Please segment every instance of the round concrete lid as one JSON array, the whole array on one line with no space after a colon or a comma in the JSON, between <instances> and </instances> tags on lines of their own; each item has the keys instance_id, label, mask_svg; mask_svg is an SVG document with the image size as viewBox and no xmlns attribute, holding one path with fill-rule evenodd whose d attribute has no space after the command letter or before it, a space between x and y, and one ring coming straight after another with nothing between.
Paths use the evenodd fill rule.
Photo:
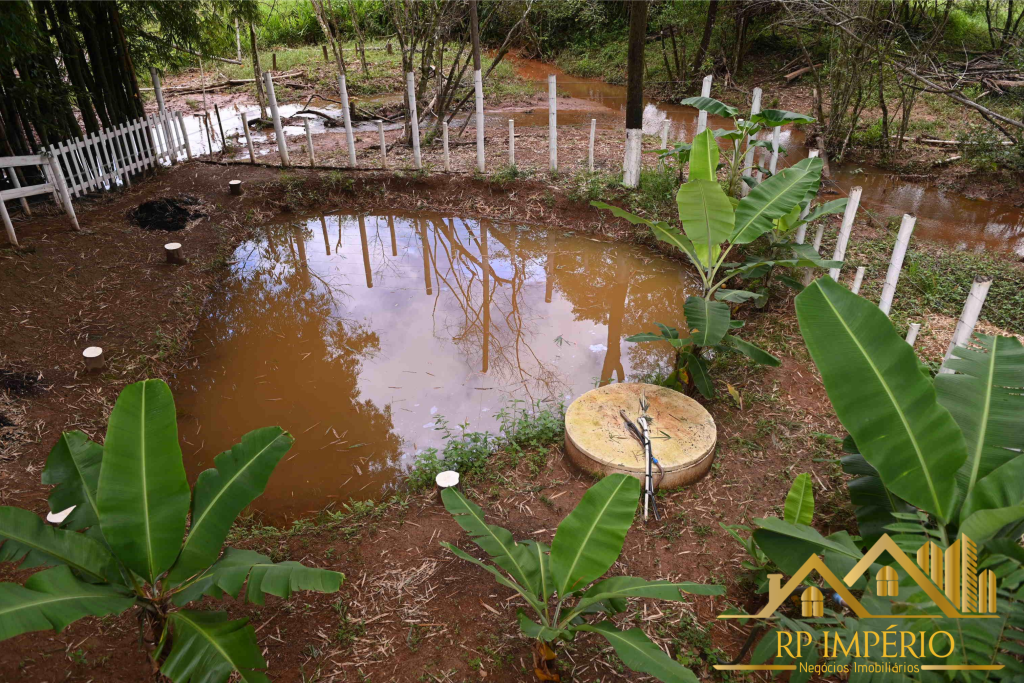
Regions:
<instances>
[{"instance_id":1,"label":"round concrete lid","mask_svg":"<svg viewBox=\"0 0 1024 683\"><path fill-rule=\"evenodd\" d=\"M565 420L567 452L576 464L587 471L608 473L620 472L642 477L645 468L643 448L630 434L620 414L620 408L635 424L639 415L641 394L649 403L650 431L654 456L660 463L666 475L660 482L655 469L655 481L659 486L671 487L693 482L702 477L710 467L717 439L717 430L712 416L696 401L676 391L655 385L634 383L617 383L591 390L578 398L568 407Z\"/></svg>"}]
</instances>

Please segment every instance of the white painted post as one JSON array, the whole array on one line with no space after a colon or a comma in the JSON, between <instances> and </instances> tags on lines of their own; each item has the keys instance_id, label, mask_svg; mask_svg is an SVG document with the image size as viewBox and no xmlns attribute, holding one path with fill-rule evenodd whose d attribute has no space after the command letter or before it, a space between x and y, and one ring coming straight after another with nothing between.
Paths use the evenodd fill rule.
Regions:
<instances>
[{"instance_id":1,"label":"white painted post","mask_svg":"<svg viewBox=\"0 0 1024 683\"><path fill-rule=\"evenodd\" d=\"M482 84L482 75L481 70L477 69L474 73L475 103L476 107L476 135L477 169L479 173L485 173L485 154L484 150L485 132L484 102Z\"/></svg>"},{"instance_id":2,"label":"white painted post","mask_svg":"<svg viewBox=\"0 0 1024 683\"><path fill-rule=\"evenodd\" d=\"M779 154L779 150L781 139L781 126L777 126L773 129L772 138L772 154L769 167L770 174L774 176L776 173Z\"/></svg>"},{"instance_id":3,"label":"white painted post","mask_svg":"<svg viewBox=\"0 0 1024 683\"><path fill-rule=\"evenodd\" d=\"M105 366L103 351L101 347L92 346L86 348L83 352L83 356L85 367L87 371L93 371L102 370Z\"/></svg>"},{"instance_id":4,"label":"white painted post","mask_svg":"<svg viewBox=\"0 0 1024 683\"><path fill-rule=\"evenodd\" d=\"M69 217L73 227L76 231L80 230L79 224L73 208L70 195L62 173L55 157L52 154L48 156L48 161L53 177L53 181L56 185L58 191L63 204L63 208Z\"/></svg>"},{"instance_id":5,"label":"white painted post","mask_svg":"<svg viewBox=\"0 0 1024 683\"><path fill-rule=\"evenodd\" d=\"M127 149L122 146L124 143L124 124L120 124L114 131L112 138L116 153L120 156L119 161L119 165L122 171L124 181L128 187L131 187L130 174L128 166Z\"/></svg>"},{"instance_id":6,"label":"white painted post","mask_svg":"<svg viewBox=\"0 0 1024 683\"><path fill-rule=\"evenodd\" d=\"M915 343L921 326L920 323L911 323L908 330L906 337L906 342L913 347Z\"/></svg>"},{"instance_id":7,"label":"white painted post","mask_svg":"<svg viewBox=\"0 0 1024 683\"><path fill-rule=\"evenodd\" d=\"M239 23L236 17L234 21L235 26L236 40L236 55L237 61L241 62L242 57L241 48L240 38Z\"/></svg>"},{"instance_id":8,"label":"white painted post","mask_svg":"<svg viewBox=\"0 0 1024 683\"><path fill-rule=\"evenodd\" d=\"M747 135L746 143L748 146L745 156L742 175L753 177L752 172L755 148L749 146L753 140ZM762 92L761 88L754 87L752 95L751 114L751 118L760 112ZM741 187L741 193L744 197L749 193L750 189L745 182Z\"/></svg>"},{"instance_id":9,"label":"white painted post","mask_svg":"<svg viewBox=\"0 0 1024 683\"><path fill-rule=\"evenodd\" d=\"M140 152L137 142L135 130L135 122L130 122L127 127L127 133L126 137L130 145L132 157L132 162L129 167L129 170L136 173L140 173L143 168Z\"/></svg>"},{"instance_id":10,"label":"white painted post","mask_svg":"<svg viewBox=\"0 0 1024 683\"><path fill-rule=\"evenodd\" d=\"M21 186L16 173L16 168L13 167L6 169L6 173L9 177L14 188L19 190ZM31 217L32 215L26 197L21 197L20 202L23 210L27 217Z\"/></svg>"},{"instance_id":11,"label":"white painted post","mask_svg":"<svg viewBox=\"0 0 1024 683\"><path fill-rule=\"evenodd\" d=\"M702 133L707 127L708 112L701 110L698 114L697 134ZM710 97L713 78L710 74L703 79L701 94L701 97Z\"/></svg>"},{"instance_id":12,"label":"white painted post","mask_svg":"<svg viewBox=\"0 0 1024 683\"><path fill-rule=\"evenodd\" d=\"M858 207L862 192L862 187L857 186L851 190L838 237L833 259L840 262L844 259L856 212ZM838 280L839 268L830 269L829 275L835 280Z\"/></svg>"},{"instance_id":13,"label":"white painted post","mask_svg":"<svg viewBox=\"0 0 1024 683\"><path fill-rule=\"evenodd\" d=\"M252 164L256 164L255 154L248 125L248 120L245 112L241 112L241 121L247 146L250 156L250 160Z\"/></svg>"},{"instance_id":14,"label":"white painted post","mask_svg":"<svg viewBox=\"0 0 1024 683\"><path fill-rule=\"evenodd\" d=\"M509 143L508 147L509 153L509 166L511 167L515 166L515 134L514 119L508 119L509 137ZM478 154L478 161L482 159L482 155Z\"/></svg>"},{"instance_id":15,"label":"white painted post","mask_svg":"<svg viewBox=\"0 0 1024 683\"><path fill-rule=\"evenodd\" d=\"M805 240L807 225L806 223L801 223L797 230L795 237L795 244L803 244ZM801 221L805 220L810 212L811 203L809 200L807 205L802 211L800 215ZM812 158L817 157L818 153L817 150L813 150L808 154L808 158Z\"/></svg>"},{"instance_id":16,"label":"white painted post","mask_svg":"<svg viewBox=\"0 0 1024 683\"><path fill-rule=\"evenodd\" d=\"M445 172L451 172L449 145L449 127L447 122L443 122L442 126L443 144L443 154L444 168Z\"/></svg>"},{"instance_id":17,"label":"white painted post","mask_svg":"<svg viewBox=\"0 0 1024 683\"><path fill-rule=\"evenodd\" d=\"M879 303L879 307L887 316L890 311L903 263L910 239L916 223L916 217L906 213L902 220L883 287Z\"/></svg>"},{"instance_id":18,"label":"white painted post","mask_svg":"<svg viewBox=\"0 0 1024 683\"><path fill-rule=\"evenodd\" d=\"M939 369L939 374L952 374L954 371L945 365L952 356L954 348L961 346L967 346L977 322L992 282L992 276L978 276L974 280L960 317L958 321L951 341L944 356L943 367Z\"/></svg>"},{"instance_id":19,"label":"white painted post","mask_svg":"<svg viewBox=\"0 0 1024 683\"><path fill-rule=\"evenodd\" d=\"M406 75L408 96L410 111L410 120L414 159L415 168L418 170L422 169L422 162L420 148L420 142L418 116L416 100L415 83L415 78L413 72L408 72Z\"/></svg>"},{"instance_id":20,"label":"white painted post","mask_svg":"<svg viewBox=\"0 0 1024 683\"><path fill-rule=\"evenodd\" d=\"M382 169L388 169L387 160L387 148L383 120L377 120L377 125L380 141L381 159Z\"/></svg>"},{"instance_id":21,"label":"white painted post","mask_svg":"<svg viewBox=\"0 0 1024 683\"><path fill-rule=\"evenodd\" d=\"M855 277L851 287L851 292L858 295L861 288L866 268L863 266L859 266L856 270Z\"/></svg>"},{"instance_id":22,"label":"white painted post","mask_svg":"<svg viewBox=\"0 0 1024 683\"><path fill-rule=\"evenodd\" d=\"M666 119L663 124L661 132L661 138L660 140L662 152L666 151L669 133L671 126L671 122ZM664 157L659 157L658 168L659 166L659 171L664 171L665 168Z\"/></svg>"},{"instance_id":23,"label":"white painted post","mask_svg":"<svg viewBox=\"0 0 1024 683\"><path fill-rule=\"evenodd\" d=\"M594 156L595 146L596 124L596 119L591 119L589 142L588 159L588 169L592 174L594 171Z\"/></svg>"},{"instance_id":24,"label":"white painted post","mask_svg":"<svg viewBox=\"0 0 1024 683\"><path fill-rule=\"evenodd\" d=\"M304 122L305 134L307 143L308 153L310 166L315 167L316 163L311 132L309 124L309 119L305 117Z\"/></svg>"},{"instance_id":25,"label":"white painted post","mask_svg":"<svg viewBox=\"0 0 1024 683\"><path fill-rule=\"evenodd\" d=\"M265 87L267 94L268 103L270 107L282 165L286 167L290 165L286 141L284 136L274 89L273 80L271 71L264 72Z\"/></svg>"},{"instance_id":26,"label":"white painted post","mask_svg":"<svg viewBox=\"0 0 1024 683\"><path fill-rule=\"evenodd\" d=\"M557 111L556 88L556 75L550 74L548 78L549 122L549 168L551 172L557 171Z\"/></svg>"},{"instance_id":27,"label":"white painted post","mask_svg":"<svg viewBox=\"0 0 1024 683\"><path fill-rule=\"evenodd\" d=\"M3 221L8 240L15 248L20 248L13 225L5 205L4 201L0 198L0 215Z\"/></svg>"},{"instance_id":28,"label":"white painted post","mask_svg":"<svg viewBox=\"0 0 1024 683\"><path fill-rule=\"evenodd\" d=\"M345 129L349 160L349 166L353 168L357 167L357 161L351 119L351 115L345 74L339 75L339 83L343 113L343 118Z\"/></svg>"},{"instance_id":29,"label":"white painted post","mask_svg":"<svg viewBox=\"0 0 1024 683\"><path fill-rule=\"evenodd\" d=\"M176 116L180 130L184 143L187 159L192 161L192 154L189 137L188 136L186 127L184 123L182 112L176 112ZM248 128L244 124L244 112L243 114L243 125L245 128L247 139L248 137Z\"/></svg>"},{"instance_id":30,"label":"white painted post","mask_svg":"<svg viewBox=\"0 0 1024 683\"><path fill-rule=\"evenodd\" d=\"M623 169L623 186L630 188L635 188L639 185L641 168L642 141L643 135L642 129L626 129L626 136Z\"/></svg>"},{"instance_id":31,"label":"white painted post","mask_svg":"<svg viewBox=\"0 0 1024 683\"><path fill-rule=\"evenodd\" d=\"M166 140L170 149L171 143L171 134L165 118L165 107L160 76L157 68L151 66L150 69L156 98L162 126L163 126ZM168 157L172 165L176 163L173 153L168 149L169 153Z\"/></svg>"}]
</instances>

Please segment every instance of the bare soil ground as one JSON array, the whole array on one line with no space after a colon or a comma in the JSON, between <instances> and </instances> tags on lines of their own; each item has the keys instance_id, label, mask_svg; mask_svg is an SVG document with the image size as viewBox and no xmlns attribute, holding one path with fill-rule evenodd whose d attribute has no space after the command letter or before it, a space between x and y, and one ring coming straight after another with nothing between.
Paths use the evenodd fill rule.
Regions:
<instances>
[{"instance_id":1,"label":"bare soil ground","mask_svg":"<svg viewBox=\"0 0 1024 683\"><path fill-rule=\"evenodd\" d=\"M583 203L546 175L501 184L466 174L345 172L194 162L161 171L128 189L76 203L82 233L72 232L63 216L39 206L36 218L15 223L25 250L0 249L0 290L5 296L0 331L0 503L46 513L47 488L38 482L47 453L61 431L77 428L100 440L115 397L127 383L146 377L164 377L173 387L175 370L189 360L189 340L208 296L216 290L232 248L256 226L295 212L429 209L470 217L509 218L654 245L648 235ZM346 573L341 595L302 594L261 607L228 602L230 614L252 618L275 680L394 681L532 680L530 646L517 632L517 601L479 569L453 558L437 544L444 540L475 551L432 494L419 494L338 516L324 515L290 531L267 530L251 519L236 528L236 545ZM781 369L757 368L741 363L722 368L721 379L736 388L739 401L725 393L707 404L719 427L719 447L712 473L696 486L666 492L662 523L635 524L613 573L724 583L728 596L669 605L637 600L622 622L642 627L671 654L685 656L703 679L713 678L712 663L734 658L747 635L741 628L712 618L728 606L755 609L759 600L739 565L744 551L719 527L779 513L792 477L807 470L816 481L817 524L825 533L850 527L843 477L834 460L842 433L799 336L790 296L780 291L763 312L743 311L751 337L784 359ZM82 620L61 633L29 633L6 642L0 660L0 680L67 681L135 681L153 678L133 615ZM549 541L558 522L575 506L591 481L574 471L557 445L534 459L541 468L507 465L504 482L467 487L496 523L509 527L517 537ZM564 680L644 680L623 668L603 641L583 637L558 653ZM129 212L145 200L194 196L203 215L175 233L143 231L131 222ZM543 129L525 129L515 152L544 165L548 144ZM578 167L585 158L586 130L559 131L566 166ZM88 345L104 346L109 365L103 373L84 374L80 353ZM165 265L162 244L182 241L189 264ZM621 152L611 134L602 140L602 163L612 163ZM7 564L0 567L0 580L21 581L30 573ZM473 147L455 147L459 168L471 168ZM245 195L229 196L227 180L243 179ZM428 148L428 167L439 168L439 149ZM944 347L952 328L946 323L934 343ZM372 160L373 145L361 142L361 159ZM401 147L394 165L406 165L408 152Z\"/></svg>"}]
</instances>

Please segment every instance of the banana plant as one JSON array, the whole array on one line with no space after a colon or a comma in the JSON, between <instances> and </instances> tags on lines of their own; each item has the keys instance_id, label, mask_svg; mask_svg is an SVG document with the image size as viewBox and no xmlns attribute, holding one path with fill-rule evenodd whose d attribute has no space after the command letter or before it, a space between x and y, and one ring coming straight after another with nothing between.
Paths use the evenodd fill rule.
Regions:
<instances>
[{"instance_id":1,"label":"banana plant","mask_svg":"<svg viewBox=\"0 0 1024 683\"><path fill-rule=\"evenodd\" d=\"M694 674L664 653L638 628L619 630L609 617L626 610L628 598L651 598L683 602L685 594L722 595L725 587L687 582L653 581L625 575L601 579L617 560L636 511L640 489L638 479L621 474L611 474L589 489L576 507L559 525L550 547L532 540L516 542L508 530L486 523L483 511L456 488L444 489L442 496L445 507L497 568L448 543L440 544L458 557L479 566L491 573L499 584L518 593L533 611L533 619L520 609L518 619L522 633L536 640L534 651L535 673L540 680L560 680L551 667L556 656L552 646L556 640L572 641L578 632L595 632L607 640L627 667L667 682L698 681Z\"/></svg>"},{"instance_id":2,"label":"banana plant","mask_svg":"<svg viewBox=\"0 0 1024 683\"><path fill-rule=\"evenodd\" d=\"M720 154L713 132L708 129L694 139L690 156L690 180L681 186L677 194L677 207L681 230L664 221L653 221L601 202L591 203L635 224L648 226L659 240L675 247L684 253L695 267L701 280L702 296L688 296L684 306L688 334L681 335L676 328L659 323L660 333L646 333L629 337L627 341L668 341L676 350L676 367L668 382L678 381L688 390L695 388L706 398L714 397L714 389L708 373L709 351L736 351L761 364L778 366L778 359L754 345L727 333L743 324L732 320L730 305L760 299L765 294L739 289L728 289L723 286L737 278L749 278L761 268L776 266L835 268L840 262L822 260L809 248L787 259L760 260L737 263L727 260L737 246L748 244L772 230L774 222L790 213L804 201L817 194L820 183L822 163L821 159L805 159L761 183L740 201L727 196L717 181L717 170Z\"/></svg>"},{"instance_id":3,"label":"banana plant","mask_svg":"<svg viewBox=\"0 0 1024 683\"><path fill-rule=\"evenodd\" d=\"M188 609L187 604L205 595L220 599L226 594L238 598L245 587L244 601L263 604L266 593L287 599L294 590L337 591L344 577L341 573L273 560L252 551L224 548L224 542L237 515L264 491L271 473L292 444L294 438L279 427L265 427L245 434L239 443L216 457L214 467L200 473L193 490L189 489L178 441L176 412L170 388L161 380L147 380L127 386L120 394L110 415L104 445L93 443L82 431L65 432L50 452L41 480L54 486L48 500L52 513L70 510L58 527L50 526L30 510L0 506L0 560L20 563L21 568L49 567L30 576L24 585L0 582L0 641L33 630L60 629L83 617L120 614L135 606L140 614L139 622L150 627L151 657L161 673L172 681L222 683L235 673L246 683L270 682L262 671L267 666L251 625L244 619L230 620L226 612Z\"/></svg>"}]
</instances>

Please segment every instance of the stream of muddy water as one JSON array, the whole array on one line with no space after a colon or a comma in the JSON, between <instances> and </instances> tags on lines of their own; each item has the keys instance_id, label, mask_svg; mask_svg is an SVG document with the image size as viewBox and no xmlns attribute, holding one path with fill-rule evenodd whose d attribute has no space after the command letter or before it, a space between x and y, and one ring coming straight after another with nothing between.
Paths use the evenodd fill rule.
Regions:
<instances>
[{"instance_id":1,"label":"stream of muddy water","mask_svg":"<svg viewBox=\"0 0 1024 683\"><path fill-rule=\"evenodd\" d=\"M266 228L264 236L237 247L230 278L213 300L195 335L196 364L175 381L182 446L192 479L250 429L280 424L297 438L255 507L275 519L292 518L353 497L370 499L396 483L419 451L442 445L444 420L451 430L498 431L498 412L540 404L555 407L604 381L633 380L671 365L671 349L625 342L623 337L653 328L653 322L683 320L682 302L699 287L678 264L641 248L555 230L423 213L414 215L328 215Z\"/></svg>"}]
</instances>

